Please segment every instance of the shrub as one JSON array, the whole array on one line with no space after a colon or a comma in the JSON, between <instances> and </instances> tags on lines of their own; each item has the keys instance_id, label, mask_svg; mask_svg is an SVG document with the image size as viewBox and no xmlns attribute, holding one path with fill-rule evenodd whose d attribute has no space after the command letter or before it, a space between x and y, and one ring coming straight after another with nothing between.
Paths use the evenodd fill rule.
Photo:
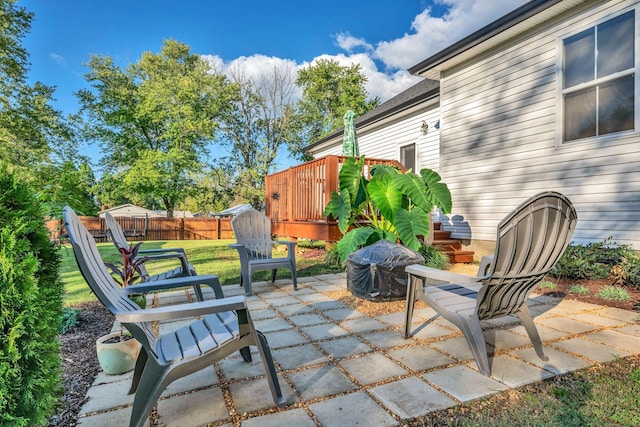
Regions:
<instances>
[{"instance_id":1,"label":"shrub","mask_svg":"<svg viewBox=\"0 0 640 427\"><path fill-rule=\"evenodd\" d=\"M444 253L435 247L431 246L424 245L419 248L418 252L425 258L425 266L437 269L444 270L449 269L450 265L448 256Z\"/></svg>"},{"instance_id":2,"label":"shrub","mask_svg":"<svg viewBox=\"0 0 640 427\"><path fill-rule=\"evenodd\" d=\"M625 252L625 257L620 267L621 275L621 281L623 284L635 287L636 289L640 289L640 255L638 252L628 249L626 253Z\"/></svg>"},{"instance_id":3,"label":"shrub","mask_svg":"<svg viewBox=\"0 0 640 427\"><path fill-rule=\"evenodd\" d=\"M78 321L78 314L80 310L75 308L68 307L64 307L58 331L59 334L65 334L74 327L75 327Z\"/></svg>"},{"instance_id":4,"label":"shrub","mask_svg":"<svg viewBox=\"0 0 640 427\"><path fill-rule=\"evenodd\" d=\"M346 268L346 261L341 260L335 245L330 245L325 251L325 262L329 265L333 265L338 266L342 268Z\"/></svg>"},{"instance_id":5,"label":"shrub","mask_svg":"<svg viewBox=\"0 0 640 427\"><path fill-rule=\"evenodd\" d=\"M61 362L58 342L56 338L62 315L62 300L64 289L59 277L60 259L56 245L49 240L49 235L44 222L43 210L33 191L17 178L6 165L0 165L0 284L0 387L0 425L23 426L43 425L54 409L61 391Z\"/></svg>"},{"instance_id":6,"label":"shrub","mask_svg":"<svg viewBox=\"0 0 640 427\"><path fill-rule=\"evenodd\" d=\"M628 249L624 246L618 245L609 238L601 242L592 243L585 245L572 245L568 246L554 268L551 270L550 275L554 277L569 279L598 279L607 278L611 272L612 267L620 263L624 258L625 253Z\"/></svg>"}]
</instances>

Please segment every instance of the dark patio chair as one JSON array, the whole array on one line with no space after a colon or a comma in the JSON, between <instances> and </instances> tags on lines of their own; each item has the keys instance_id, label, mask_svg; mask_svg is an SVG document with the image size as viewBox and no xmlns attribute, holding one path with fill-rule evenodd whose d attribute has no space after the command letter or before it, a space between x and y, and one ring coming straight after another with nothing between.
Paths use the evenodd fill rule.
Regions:
<instances>
[{"instance_id":1,"label":"dark patio chair","mask_svg":"<svg viewBox=\"0 0 640 427\"><path fill-rule=\"evenodd\" d=\"M141 264L138 269L139 274L143 277L145 281L154 281L196 275L196 269L188 262L186 254L183 248L141 249L137 252L139 257L146 257L150 261L156 261L170 259L176 259L180 261L180 266L173 269L152 275L149 274L144 264ZM105 221L109 237L117 249L130 247L124 232L121 226L109 212L105 212ZM202 295L196 291L196 297L202 302Z\"/></svg>"},{"instance_id":2,"label":"dark patio chair","mask_svg":"<svg viewBox=\"0 0 640 427\"><path fill-rule=\"evenodd\" d=\"M284 402L268 343L264 335L255 329L243 296L224 298L217 276L188 276L174 279L145 282L125 288L118 286L109 273L99 253L94 240L71 208L64 207L64 221L79 268L85 280L101 302L110 310L121 323L142 345L135 367L130 393L135 393L129 426L137 427L143 424L163 391L175 380L201 370L239 349L245 361L251 361L251 356L247 346L256 346L261 357L274 401L278 406ZM200 302L141 309L127 297L132 293L188 286L194 283L205 284L213 288L216 299ZM190 318L200 316L190 324L158 337L153 333L152 322L174 319Z\"/></svg>"},{"instance_id":3,"label":"dark patio chair","mask_svg":"<svg viewBox=\"0 0 640 427\"><path fill-rule=\"evenodd\" d=\"M288 268L291 272L294 289L297 289L297 278L295 252L295 242L289 241L273 241L271 233L271 221L266 215L254 210L246 210L235 216L231 221L232 228L237 242L229 247L237 249L240 257L241 269L241 283L245 288L245 295L251 295L252 289L252 274L256 271L272 270L271 282L275 281L276 273L278 268ZM287 245L287 257L272 257L272 247L277 244Z\"/></svg>"},{"instance_id":4,"label":"dark patio chair","mask_svg":"<svg viewBox=\"0 0 640 427\"><path fill-rule=\"evenodd\" d=\"M538 194L523 203L498 224L495 253L488 268L484 262L479 273L480 277L471 277L428 268L420 265L413 265L406 268L409 278L406 307L405 338L410 336L411 321L416 300L421 299L445 318L460 328L473 354L480 372L489 377L491 370L488 359L486 344L480 321L511 315L518 315L539 357L543 360L548 360L544 354L541 341L526 302L528 297L537 285L554 266L570 241L577 222L577 214L569 199L558 193L550 191Z\"/></svg>"}]
</instances>

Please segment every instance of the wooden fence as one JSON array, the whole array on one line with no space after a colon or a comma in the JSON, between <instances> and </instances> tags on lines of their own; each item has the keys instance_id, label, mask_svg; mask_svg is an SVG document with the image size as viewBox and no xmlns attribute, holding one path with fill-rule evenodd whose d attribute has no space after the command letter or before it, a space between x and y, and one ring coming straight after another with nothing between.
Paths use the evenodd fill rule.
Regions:
<instances>
[{"instance_id":1,"label":"wooden fence","mask_svg":"<svg viewBox=\"0 0 640 427\"><path fill-rule=\"evenodd\" d=\"M199 240L204 239L217 240L234 238L229 217L221 218L168 218L160 217L156 218L140 217L116 217L116 221L120 224L128 238L133 241L156 240ZM104 218L80 216L81 221L97 241L107 241L107 230ZM64 239L66 232L62 223L56 220L52 220L47 223L52 239Z\"/></svg>"}]
</instances>

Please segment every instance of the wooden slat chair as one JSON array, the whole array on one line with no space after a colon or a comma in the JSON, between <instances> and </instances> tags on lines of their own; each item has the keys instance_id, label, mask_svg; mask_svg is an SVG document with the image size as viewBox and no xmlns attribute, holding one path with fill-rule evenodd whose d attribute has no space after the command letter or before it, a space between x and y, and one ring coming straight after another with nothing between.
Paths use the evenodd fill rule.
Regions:
<instances>
[{"instance_id":1,"label":"wooden slat chair","mask_svg":"<svg viewBox=\"0 0 640 427\"><path fill-rule=\"evenodd\" d=\"M183 248L174 248L142 249L138 250L138 255L146 257L151 261L155 260L176 259L180 260L180 266L170 270L152 275L149 274L144 264L139 265L138 272L145 281L154 281L196 275L196 269L188 262L186 254ZM124 232L121 226L109 212L105 212L105 221L109 236L117 249L130 247ZM199 301L203 300L202 295L196 291L196 296Z\"/></svg>"},{"instance_id":2,"label":"wooden slat chair","mask_svg":"<svg viewBox=\"0 0 640 427\"><path fill-rule=\"evenodd\" d=\"M271 221L266 215L254 210L246 210L235 216L231 221L232 228L237 242L229 247L237 249L240 257L241 267L241 285L245 285L245 295L251 295L252 291L251 282L253 271L272 270L272 283L275 279L278 268L288 268L291 272L294 287L297 291L297 278L295 254L295 242L289 241L273 241L271 233ZM287 257L273 258L272 253L272 247L276 244L287 245Z\"/></svg>"},{"instance_id":3,"label":"wooden slat chair","mask_svg":"<svg viewBox=\"0 0 640 427\"><path fill-rule=\"evenodd\" d=\"M496 249L492 258L484 258L492 264L482 263L479 273L480 277L473 277L450 273L417 265L408 266L406 270L409 275L406 305L405 338L410 337L410 328L415 302L420 298L446 319L460 328L473 354L480 372L489 377L491 370L488 359L486 343L481 327L481 321L515 314L520 318L539 357L543 360L548 360L544 354L541 341L526 302L527 298L537 285L553 267L569 243L577 222L577 214L570 201L559 193L550 191L538 194L523 203L499 223L497 230Z\"/></svg>"},{"instance_id":4,"label":"wooden slat chair","mask_svg":"<svg viewBox=\"0 0 640 427\"><path fill-rule=\"evenodd\" d=\"M248 347L252 345L257 347L265 369L272 396L277 405L284 403L275 368L267 341L263 334L255 329L243 296L224 298L218 278L212 275L192 276L153 282L145 282L125 288L118 286L109 273L99 253L93 238L79 220L71 208L65 207L64 212L64 221L79 268L85 280L101 302L110 310L121 323L143 346L136 362L130 393L135 393L130 425L137 427L143 424L163 391L175 380L201 370L222 359L239 349L245 361L251 361L251 354ZM206 284L213 288L216 298L208 301L141 309L127 297L131 294L193 285L193 283ZM190 324L158 337L152 332L152 321L189 318L201 316Z\"/></svg>"}]
</instances>

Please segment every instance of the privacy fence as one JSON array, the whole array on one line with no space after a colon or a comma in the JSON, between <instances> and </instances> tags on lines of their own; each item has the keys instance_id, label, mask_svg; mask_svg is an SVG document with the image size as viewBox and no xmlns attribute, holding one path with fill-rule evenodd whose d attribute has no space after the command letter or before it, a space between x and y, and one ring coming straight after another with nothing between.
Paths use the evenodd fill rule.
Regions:
<instances>
[{"instance_id":1,"label":"privacy fence","mask_svg":"<svg viewBox=\"0 0 640 427\"><path fill-rule=\"evenodd\" d=\"M143 217L115 217L129 239L137 241L152 240L199 240L204 239L217 240L234 238L229 217L221 218L169 218L159 217L155 218ZM81 216L81 221L97 241L107 241L107 230L104 218ZM50 220L47 225L51 233L52 239L63 240L66 236L63 223L56 220Z\"/></svg>"}]
</instances>

